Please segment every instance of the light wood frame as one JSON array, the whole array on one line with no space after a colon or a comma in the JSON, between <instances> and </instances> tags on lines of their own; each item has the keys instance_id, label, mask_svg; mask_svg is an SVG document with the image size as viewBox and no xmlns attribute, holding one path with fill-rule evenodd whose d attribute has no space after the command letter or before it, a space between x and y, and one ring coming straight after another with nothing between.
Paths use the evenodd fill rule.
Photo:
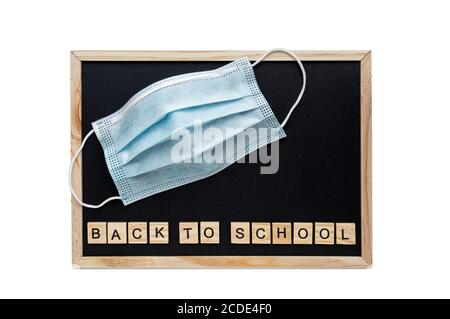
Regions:
<instances>
[{"instance_id":1,"label":"light wood frame","mask_svg":"<svg viewBox=\"0 0 450 319\"><path fill-rule=\"evenodd\" d=\"M372 190L371 177L371 65L371 51L293 51L302 61L359 61L361 65L360 69L361 141L361 256L352 257L344 256L187 256L101 257L88 257L82 255L83 248L82 221L82 208L72 197L72 263L74 267L85 268L238 268L242 267L251 268L369 268L372 263L372 231L371 194ZM71 157L81 145L82 131L82 91L81 86L83 61L229 61L245 56L254 59L258 58L266 51L70 51L71 75ZM75 192L82 198L82 154L75 161L72 180ZM289 56L279 53L274 53L266 58L273 61L290 60Z\"/></svg>"}]
</instances>

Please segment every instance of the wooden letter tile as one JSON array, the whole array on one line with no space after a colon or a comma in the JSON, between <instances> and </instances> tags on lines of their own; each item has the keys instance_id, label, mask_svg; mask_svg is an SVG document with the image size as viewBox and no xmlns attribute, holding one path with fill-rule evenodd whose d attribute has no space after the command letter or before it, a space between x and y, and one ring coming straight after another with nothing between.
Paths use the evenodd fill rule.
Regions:
<instances>
[{"instance_id":1,"label":"wooden letter tile","mask_svg":"<svg viewBox=\"0 0 450 319\"><path fill-rule=\"evenodd\" d=\"M343 245L355 245L356 243L355 223L336 223L336 244Z\"/></svg>"},{"instance_id":2,"label":"wooden letter tile","mask_svg":"<svg viewBox=\"0 0 450 319\"><path fill-rule=\"evenodd\" d=\"M149 243L152 244L168 244L169 242L169 226L168 222L150 222L149 225Z\"/></svg>"},{"instance_id":3,"label":"wooden letter tile","mask_svg":"<svg viewBox=\"0 0 450 319\"><path fill-rule=\"evenodd\" d=\"M198 222L180 222L179 225L179 240L180 244L198 244L199 241L198 236Z\"/></svg>"},{"instance_id":4,"label":"wooden letter tile","mask_svg":"<svg viewBox=\"0 0 450 319\"><path fill-rule=\"evenodd\" d=\"M145 222L129 222L128 225L128 243L131 244L146 244L147 242L147 223Z\"/></svg>"},{"instance_id":5,"label":"wooden letter tile","mask_svg":"<svg viewBox=\"0 0 450 319\"><path fill-rule=\"evenodd\" d=\"M252 222L252 243L255 244L270 244L271 242L271 225L270 223L266 223Z\"/></svg>"},{"instance_id":6,"label":"wooden letter tile","mask_svg":"<svg viewBox=\"0 0 450 319\"><path fill-rule=\"evenodd\" d=\"M88 244L105 244L107 243L107 239L106 222L88 222L87 225L87 240Z\"/></svg>"},{"instance_id":7,"label":"wooden letter tile","mask_svg":"<svg viewBox=\"0 0 450 319\"><path fill-rule=\"evenodd\" d=\"M108 222L107 225L108 240L108 244L126 244L127 242L127 223L125 222Z\"/></svg>"},{"instance_id":8,"label":"wooden letter tile","mask_svg":"<svg viewBox=\"0 0 450 319\"><path fill-rule=\"evenodd\" d=\"M250 223L248 222L231 222L231 243L234 244L250 244Z\"/></svg>"},{"instance_id":9,"label":"wooden letter tile","mask_svg":"<svg viewBox=\"0 0 450 319\"><path fill-rule=\"evenodd\" d=\"M334 240L334 223L315 223L315 244L333 245L335 241Z\"/></svg>"},{"instance_id":10,"label":"wooden letter tile","mask_svg":"<svg viewBox=\"0 0 450 319\"><path fill-rule=\"evenodd\" d=\"M298 222L294 223L293 240L294 244L297 244L312 245L313 241L313 224L311 223L305 223Z\"/></svg>"},{"instance_id":11,"label":"wooden letter tile","mask_svg":"<svg viewBox=\"0 0 450 319\"><path fill-rule=\"evenodd\" d=\"M275 244L291 244L292 242L291 227L291 223L285 223L275 222L273 223L272 224L272 236L273 238L272 243Z\"/></svg>"},{"instance_id":12,"label":"wooden letter tile","mask_svg":"<svg viewBox=\"0 0 450 319\"><path fill-rule=\"evenodd\" d=\"M220 243L220 227L219 222L203 221L205 222L200 222L200 240L201 244L216 244Z\"/></svg>"}]
</instances>

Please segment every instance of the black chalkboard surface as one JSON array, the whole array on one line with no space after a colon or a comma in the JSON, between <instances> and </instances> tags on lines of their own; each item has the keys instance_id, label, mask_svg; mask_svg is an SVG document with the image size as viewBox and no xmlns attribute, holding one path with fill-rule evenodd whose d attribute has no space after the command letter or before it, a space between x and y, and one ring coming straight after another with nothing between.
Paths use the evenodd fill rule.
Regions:
<instances>
[{"instance_id":1,"label":"black chalkboard surface","mask_svg":"<svg viewBox=\"0 0 450 319\"><path fill-rule=\"evenodd\" d=\"M212 177L163 192L124 207L121 201L114 201L98 209L82 208L82 256L339 256L362 256L361 197L361 61L303 61L307 76L307 86L303 99L285 127L287 137L280 141L280 160L278 173L270 175L260 175L260 163L236 163ZM82 138L92 129L91 123L117 110L134 94L150 84L170 76L191 72L213 69L229 62L223 61L83 61L81 65L81 97ZM237 245L230 243L230 223L235 221L248 222L309 222L354 223L356 231L354 245L293 245L258 244ZM297 63L289 61L267 61L259 64L254 70L262 92L281 123L297 96L302 78ZM88 222L138 222L169 221L169 243L161 245L103 244L92 245L87 242ZM116 195L117 191L107 169L100 144L94 136L87 143L82 152L82 192L84 202L98 203L111 196ZM178 223L186 221L220 221L220 244L180 245Z\"/></svg>"}]
</instances>

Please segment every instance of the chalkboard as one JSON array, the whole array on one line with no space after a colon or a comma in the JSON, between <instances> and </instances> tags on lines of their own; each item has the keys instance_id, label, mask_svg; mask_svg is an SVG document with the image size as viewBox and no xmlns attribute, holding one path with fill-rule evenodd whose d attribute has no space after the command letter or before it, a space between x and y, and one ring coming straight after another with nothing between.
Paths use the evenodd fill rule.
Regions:
<instances>
[{"instance_id":1,"label":"chalkboard","mask_svg":"<svg viewBox=\"0 0 450 319\"><path fill-rule=\"evenodd\" d=\"M160 193L126 206L120 201L113 201L98 209L83 208L73 201L73 264L80 267L364 267L371 265L370 181L370 52L358 51L330 52L298 52L297 56L302 59L308 78L304 96L285 128L287 136L279 142L279 169L276 174L260 175L261 163L236 163L212 177ZM91 123L119 109L135 93L156 81L179 74L214 69L234 59L246 56L253 60L263 52L115 52L73 51L72 56L72 153L92 128ZM282 55L275 54L255 68L255 75L262 91L280 123L297 96L302 77L297 64ZM73 177L77 191L87 203L98 203L118 193L107 169L100 142L93 136L85 145Z\"/></svg>"}]
</instances>

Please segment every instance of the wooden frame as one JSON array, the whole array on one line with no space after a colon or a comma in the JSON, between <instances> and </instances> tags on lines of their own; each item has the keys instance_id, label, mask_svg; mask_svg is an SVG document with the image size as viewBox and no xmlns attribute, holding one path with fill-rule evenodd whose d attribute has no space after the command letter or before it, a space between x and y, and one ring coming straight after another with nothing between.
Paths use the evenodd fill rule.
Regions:
<instances>
[{"instance_id":1,"label":"wooden frame","mask_svg":"<svg viewBox=\"0 0 450 319\"><path fill-rule=\"evenodd\" d=\"M361 257L334 256L325 257L289 256L159 256L137 257L87 257L82 255L83 243L82 207L72 198L72 262L74 267L89 268L112 268L116 267L129 268L234 268L240 267L267 268L277 267L284 268L368 268L372 265L371 195L371 51L294 51L298 58L305 61L360 61L361 101L361 239ZM251 59L258 59L265 51L72 51L70 60L71 68L71 158L81 144L82 130L82 110L81 69L83 61L225 61L236 59L243 56L247 56ZM75 162L72 179L75 192L82 197L82 156L80 155ZM267 57L267 61L290 60L291 58L283 54L275 53Z\"/></svg>"}]
</instances>

